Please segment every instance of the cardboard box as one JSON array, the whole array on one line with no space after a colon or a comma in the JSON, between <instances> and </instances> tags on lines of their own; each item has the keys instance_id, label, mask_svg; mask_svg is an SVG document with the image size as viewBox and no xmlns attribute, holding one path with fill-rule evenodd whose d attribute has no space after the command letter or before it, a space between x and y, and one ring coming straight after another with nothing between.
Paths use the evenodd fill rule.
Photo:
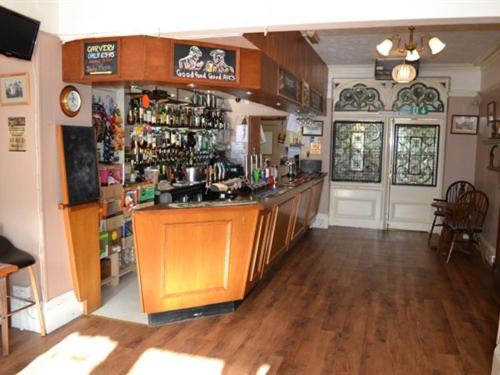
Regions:
<instances>
[{"instance_id":1,"label":"cardboard box","mask_svg":"<svg viewBox=\"0 0 500 375\"><path fill-rule=\"evenodd\" d=\"M108 252L111 247L117 245L121 246L121 228L117 228L110 231L108 231L109 241Z\"/></svg>"},{"instance_id":2,"label":"cardboard box","mask_svg":"<svg viewBox=\"0 0 500 375\"><path fill-rule=\"evenodd\" d=\"M122 238L122 248L127 249L134 248L134 236L130 236Z\"/></svg>"},{"instance_id":3,"label":"cardboard box","mask_svg":"<svg viewBox=\"0 0 500 375\"><path fill-rule=\"evenodd\" d=\"M132 220L128 219L130 220L125 220L123 221L122 230L122 237L127 237L132 235L133 233L133 231Z\"/></svg>"},{"instance_id":4,"label":"cardboard box","mask_svg":"<svg viewBox=\"0 0 500 375\"><path fill-rule=\"evenodd\" d=\"M105 218L122 212L122 203L121 199L117 199L119 200L115 200L101 201L101 211L100 209L101 218Z\"/></svg>"},{"instance_id":5,"label":"cardboard box","mask_svg":"<svg viewBox=\"0 0 500 375\"><path fill-rule=\"evenodd\" d=\"M155 189L154 185L142 185L139 190L139 202L145 202L149 201L154 200L155 196Z\"/></svg>"},{"instance_id":6,"label":"cardboard box","mask_svg":"<svg viewBox=\"0 0 500 375\"><path fill-rule=\"evenodd\" d=\"M101 185L101 189L100 193L102 201L113 200L121 200L123 196L123 186L119 184L114 184L116 185L102 186Z\"/></svg>"},{"instance_id":7,"label":"cardboard box","mask_svg":"<svg viewBox=\"0 0 500 375\"><path fill-rule=\"evenodd\" d=\"M105 258L100 260L100 269L101 281L111 276L111 261L109 258Z\"/></svg>"},{"instance_id":8,"label":"cardboard box","mask_svg":"<svg viewBox=\"0 0 500 375\"><path fill-rule=\"evenodd\" d=\"M123 224L124 219L122 214L120 214L115 216L106 218L102 220L102 229L105 231L112 231L112 230L120 228Z\"/></svg>"},{"instance_id":9,"label":"cardboard box","mask_svg":"<svg viewBox=\"0 0 500 375\"><path fill-rule=\"evenodd\" d=\"M102 232L99 234L100 244L99 253L101 258L107 256L108 254L109 235L108 232Z\"/></svg>"}]
</instances>

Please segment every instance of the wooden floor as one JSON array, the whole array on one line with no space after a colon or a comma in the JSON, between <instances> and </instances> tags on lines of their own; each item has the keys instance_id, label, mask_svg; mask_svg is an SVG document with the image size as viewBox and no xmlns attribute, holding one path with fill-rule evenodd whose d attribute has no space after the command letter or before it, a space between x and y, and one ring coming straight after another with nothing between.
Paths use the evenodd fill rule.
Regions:
<instances>
[{"instance_id":1,"label":"wooden floor","mask_svg":"<svg viewBox=\"0 0 500 375\"><path fill-rule=\"evenodd\" d=\"M271 278L260 284L235 313L218 317L206 318L154 328L95 317L82 317L44 338L32 333L12 330L12 354L7 358L0 359L0 374L16 373L39 356L26 373L61 373L62 369L68 370L71 362L80 361L79 373L107 374L142 373L177 373L222 374L489 374L498 321L500 286L479 258L459 253L453 255L450 264L446 265L443 257L427 247L425 233L332 228L327 230L312 230L278 265ZM102 357L96 359L94 364L86 365L86 355L97 353ZM116 343L116 347L99 344L103 336ZM90 337L90 349L85 349L78 339Z\"/></svg>"}]
</instances>

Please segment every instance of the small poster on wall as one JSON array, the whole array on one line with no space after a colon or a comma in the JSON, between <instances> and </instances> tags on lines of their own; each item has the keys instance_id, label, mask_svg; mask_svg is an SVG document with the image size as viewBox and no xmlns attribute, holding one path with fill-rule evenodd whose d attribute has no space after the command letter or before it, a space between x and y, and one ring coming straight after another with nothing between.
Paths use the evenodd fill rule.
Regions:
<instances>
[{"instance_id":1,"label":"small poster on wall","mask_svg":"<svg viewBox=\"0 0 500 375\"><path fill-rule=\"evenodd\" d=\"M25 122L25 117L8 117L9 147L9 152L26 152Z\"/></svg>"}]
</instances>

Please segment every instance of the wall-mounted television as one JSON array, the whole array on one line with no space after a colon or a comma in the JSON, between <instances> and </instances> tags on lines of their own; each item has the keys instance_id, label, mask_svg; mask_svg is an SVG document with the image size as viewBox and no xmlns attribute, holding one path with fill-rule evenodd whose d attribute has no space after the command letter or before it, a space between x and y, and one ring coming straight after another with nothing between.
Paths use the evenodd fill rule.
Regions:
<instances>
[{"instance_id":1,"label":"wall-mounted television","mask_svg":"<svg viewBox=\"0 0 500 375\"><path fill-rule=\"evenodd\" d=\"M26 60L31 60L39 29L40 22L0 6L0 53L10 57L15 57Z\"/></svg>"}]
</instances>

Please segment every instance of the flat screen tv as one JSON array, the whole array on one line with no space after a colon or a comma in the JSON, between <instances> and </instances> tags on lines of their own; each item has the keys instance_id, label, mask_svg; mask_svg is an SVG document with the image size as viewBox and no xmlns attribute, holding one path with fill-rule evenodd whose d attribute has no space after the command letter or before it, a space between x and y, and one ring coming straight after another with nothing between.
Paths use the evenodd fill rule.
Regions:
<instances>
[{"instance_id":1,"label":"flat screen tv","mask_svg":"<svg viewBox=\"0 0 500 375\"><path fill-rule=\"evenodd\" d=\"M0 53L9 56L15 57L26 60L31 60L40 24L40 22L0 6Z\"/></svg>"}]
</instances>

